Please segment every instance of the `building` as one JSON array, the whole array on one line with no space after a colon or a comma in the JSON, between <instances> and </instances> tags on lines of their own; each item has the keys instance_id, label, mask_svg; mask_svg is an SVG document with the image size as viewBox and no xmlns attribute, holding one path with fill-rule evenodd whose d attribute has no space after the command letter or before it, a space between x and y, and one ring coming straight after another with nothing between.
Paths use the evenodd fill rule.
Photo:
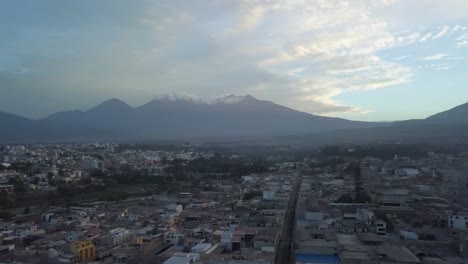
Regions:
<instances>
[{"instance_id":1,"label":"building","mask_svg":"<svg viewBox=\"0 0 468 264\"><path fill-rule=\"evenodd\" d=\"M164 241L165 241L170 244L175 245L177 245L182 242L185 236L182 234L174 232L169 232L164 234Z\"/></svg>"},{"instance_id":2,"label":"building","mask_svg":"<svg viewBox=\"0 0 468 264\"><path fill-rule=\"evenodd\" d=\"M449 216L448 219L449 227L457 229L468 229L468 213L457 213Z\"/></svg>"},{"instance_id":3,"label":"building","mask_svg":"<svg viewBox=\"0 0 468 264\"><path fill-rule=\"evenodd\" d=\"M75 255L79 257L79 262L81 263L85 263L93 261L96 259L96 248L92 241L77 241L70 244L70 251Z\"/></svg>"},{"instance_id":4,"label":"building","mask_svg":"<svg viewBox=\"0 0 468 264\"><path fill-rule=\"evenodd\" d=\"M174 255L164 262L164 264L189 264L194 263L199 260L200 256L198 253L175 253Z\"/></svg>"},{"instance_id":5,"label":"building","mask_svg":"<svg viewBox=\"0 0 468 264\"><path fill-rule=\"evenodd\" d=\"M71 207L70 208L70 212L73 213L79 214L80 213L94 213L96 212L96 208L94 207L85 207L73 206Z\"/></svg>"},{"instance_id":6,"label":"building","mask_svg":"<svg viewBox=\"0 0 468 264\"><path fill-rule=\"evenodd\" d=\"M109 234L110 236L112 245L119 245L125 242L129 241L135 236L135 232L132 231L125 228L117 228L110 230Z\"/></svg>"},{"instance_id":7,"label":"building","mask_svg":"<svg viewBox=\"0 0 468 264\"><path fill-rule=\"evenodd\" d=\"M385 235L387 233L386 226L386 222L382 220L378 220L375 222L376 226L376 233L379 235Z\"/></svg>"},{"instance_id":8,"label":"building","mask_svg":"<svg viewBox=\"0 0 468 264\"><path fill-rule=\"evenodd\" d=\"M0 185L0 193L3 192L5 192L9 194L13 193L14 189L14 186L12 185Z\"/></svg>"}]
</instances>

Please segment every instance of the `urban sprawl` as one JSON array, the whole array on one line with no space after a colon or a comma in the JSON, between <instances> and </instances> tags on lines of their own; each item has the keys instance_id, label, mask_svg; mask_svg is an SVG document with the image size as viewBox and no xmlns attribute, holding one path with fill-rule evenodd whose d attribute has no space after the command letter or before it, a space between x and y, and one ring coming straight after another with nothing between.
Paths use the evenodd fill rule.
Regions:
<instances>
[{"instance_id":1,"label":"urban sprawl","mask_svg":"<svg viewBox=\"0 0 468 264\"><path fill-rule=\"evenodd\" d=\"M0 146L0 263L152 263L175 264L230 263L235 264L300 263L364 264L467 263L468 249L468 152L462 148L451 151L433 146L405 146L397 144L366 146L334 146L306 149L291 145L250 147L193 145L189 144L159 145L104 143L21 145Z\"/></svg>"}]
</instances>

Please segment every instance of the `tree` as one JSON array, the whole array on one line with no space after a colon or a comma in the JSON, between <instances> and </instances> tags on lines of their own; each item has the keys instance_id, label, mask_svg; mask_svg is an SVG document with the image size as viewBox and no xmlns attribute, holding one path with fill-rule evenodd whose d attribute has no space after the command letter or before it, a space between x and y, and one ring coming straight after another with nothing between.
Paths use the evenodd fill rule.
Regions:
<instances>
[{"instance_id":1,"label":"tree","mask_svg":"<svg viewBox=\"0 0 468 264\"><path fill-rule=\"evenodd\" d=\"M255 218L255 223L257 227L261 227L265 226L266 222L265 217L262 215L257 215Z\"/></svg>"},{"instance_id":2,"label":"tree","mask_svg":"<svg viewBox=\"0 0 468 264\"><path fill-rule=\"evenodd\" d=\"M93 170L90 174L90 177L95 178L104 178L105 175L101 169L97 169Z\"/></svg>"},{"instance_id":3,"label":"tree","mask_svg":"<svg viewBox=\"0 0 468 264\"><path fill-rule=\"evenodd\" d=\"M40 180L39 177L34 177L33 182L33 184L37 185L38 184Z\"/></svg>"},{"instance_id":4,"label":"tree","mask_svg":"<svg viewBox=\"0 0 468 264\"><path fill-rule=\"evenodd\" d=\"M8 193L5 191L0 191L0 207L1 205L3 209L10 207L9 206L9 202Z\"/></svg>"},{"instance_id":5,"label":"tree","mask_svg":"<svg viewBox=\"0 0 468 264\"><path fill-rule=\"evenodd\" d=\"M363 180L362 180L360 164L356 162L351 162L347 169L347 172L350 173L354 174L354 182L355 188L353 194L354 195L348 194L343 195L335 202L342 203L371 203L372 201L371 197L368 195L363 186Z\"/></svg>"},{"instance_id":6,"label":"tree","mask_svg":"<svg viewBox=\"0 0 468 264\"><path fill-rule=\"evenodd\" d=\"M262 192L256 191L253 191L245 193L244 194L242 198L242 200L251 200L256 197L262 196Z\"/></svg>"},{"instance_id":7,"label":"tree","mask_svg":"<svg viewBox=\"0 0 468 264\"><path fill-rule=\"evenodd\" d=\"M92 179L89 177L85 177L80 179L80 183L83 185L88 185L92 183Z\"/></svg>"},{"instance_id":8,"label":"tree","mask_svg":"<svg viewBox=\"0 0 468 264\"><path fill-rule=\"evenodd\" d=\"M30 209L31 208L28 207L24 208L23 213L23 215L24 215L30 214Z\"/></svg>"},{"instance_id":9,"label":"tree","mask_svg":"<svg viewBox=\"0 0 468 264\"><path fill-rule=\"evenodd\" d=\"M356 194L355 198L355 202L358 203L372 203L372 199L367 193L363 192L362 193Z\"/></svg>"},{"instance_id":10,"label":"tree","mask_svg":"<svg viewBox=\"0 0 468 264\"><path fill-rule=\"evenodd\" d=\"M353 203L354 201L354 200L351 194L345 194L341 196L336 200L336 203Z\"/></svg>"},{"instance_id":11,"label":"tree","mask_svg":"<svg viewBox=\"0 0 468 264\"><path fill-rule=\"evenodd\" d=\"M7 221L11 221L11 218L15 215L13 215L8 212L4 211L0 211L0 219L6 220Z\"/></svg>"},{"instance_id":12,"label":"tree","mask_svg":"<svg viewBox=\"0 0 468 264\"><path fill-rule=\"evenodd\" d=\"M13 178L9 180L9 184L12 184L14 187L14 191L17 193L23 193L27 190L25 185L22 181L15 178Z\"/></svg>"},{"instance_id":13,"label":"tree","mask_svg":"<svg viewBox=\"0 0 468 264\"><path fill-rule=\"evenodd\" d=\"M57 196L56 195L53 191L49 191L48 193L48 197L47 197L49 205L51 205L52 206L57 204L56 200Z\"/></svg>"}]
</instances>

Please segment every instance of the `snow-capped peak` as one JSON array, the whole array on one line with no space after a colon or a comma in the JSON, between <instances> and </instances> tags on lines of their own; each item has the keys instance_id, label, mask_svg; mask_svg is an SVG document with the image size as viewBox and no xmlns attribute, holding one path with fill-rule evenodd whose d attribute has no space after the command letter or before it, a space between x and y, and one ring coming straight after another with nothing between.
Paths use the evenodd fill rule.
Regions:
<instances>
[{"instance_id":1,"label":"snow-capped peak","mask_svg":"<svg viewBox=\"0 0 468 264\"><path fill-rule=\"evenodd\" d=\"M199 103L204 103L204 100L203 100L196 96L188 94L166 94L158 96L157 96L152 100L155 101L168 101L172 102L179 101L183 101Z\"/></svg>"},{"instance_id":2,"label":"snow-capped peak","mask_svg":"<svg viewBox=\"0 0 468 264\"><path fill-rule=\"evenodd\" d=\"M231 94L227 94L227 95L213 99L211 102L213 104L218 104L222 103L227 104L234 104L242 102L248 97L246 96L238 96Z\"/></svg>"},{"instance_id":3,"label":"snow-capped peak","mask_svg":"<svg viewBox=\"0 0 468 264\"><path fill-rule=\"evenodd\" d=\"M243 96L239 96L231 94L227 94L227 95L210 99L202 99L196 96L188 94L164 94L166 95L161 95L154 98L153 101L171 101L169 102L184 101L193 103L208 104L234 104L238 103L243 102L249 99L255 99L249 95Z\"/></svg>"}]
</instances>

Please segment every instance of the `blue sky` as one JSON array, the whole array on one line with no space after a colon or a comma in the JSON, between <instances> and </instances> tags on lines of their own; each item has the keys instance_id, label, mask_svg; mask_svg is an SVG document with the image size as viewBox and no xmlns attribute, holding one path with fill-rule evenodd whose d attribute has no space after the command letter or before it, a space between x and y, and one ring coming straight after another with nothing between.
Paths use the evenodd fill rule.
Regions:
<instances>
[{"instance_id":1,"label":"blue sky","mask_svg":"<svg viewBox=\"0 0 468 264\"><path fill-rule=\"evenodd\" d=\"M0 110L34 118L44 117L53 112L74 109L84 110L110 98L119 98L134 106L142 104L158 95L183 93L203 98L210 98L227 94L250 95L311 113L360 120L383 121L422 118L468 101L468 0L429 0L419 1L397 0L277 0L135 1L105 0L99 1L19 0L0 3Z\"/></svg>"}]
</instances>

